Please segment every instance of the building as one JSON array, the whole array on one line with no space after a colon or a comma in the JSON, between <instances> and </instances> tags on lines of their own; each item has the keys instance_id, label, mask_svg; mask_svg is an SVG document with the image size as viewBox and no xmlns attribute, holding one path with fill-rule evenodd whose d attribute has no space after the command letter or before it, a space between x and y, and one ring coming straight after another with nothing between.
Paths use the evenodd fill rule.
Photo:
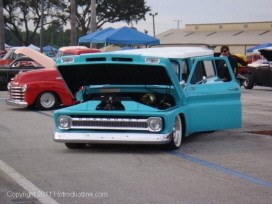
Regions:
<instances>
[{"instance_id":1,"label":"building","mask_svg":"<svg viewBox=\"0 0 272 204\"><path fill-rule=\"evenodd\" d=\"M196 43L207 44L215 47L215 52L219 51L221 45L228 45L232 53L236 53L245 54L247 49L261 44L268 43L272 43L272 21L267 22L255 22L233 23L204 24L186 24L184 29L172 29L157 35L156 36L160 41L161 44L189 43Z\"/></svg>"}]
</instances>

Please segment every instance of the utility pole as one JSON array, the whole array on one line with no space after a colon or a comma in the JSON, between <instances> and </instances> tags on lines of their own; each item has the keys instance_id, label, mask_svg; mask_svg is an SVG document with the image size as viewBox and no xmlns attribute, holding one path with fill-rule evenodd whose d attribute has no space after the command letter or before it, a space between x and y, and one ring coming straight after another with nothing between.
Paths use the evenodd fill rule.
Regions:
<instances>
[{"instance_id":1,"label":"utility pole","mask_svg":"<svg viewBox=\"0 0 272 204\"><path fill-rule=\"evenodd\" d=\"M154 13L149 13L150 16L152 16L153 22L153 35L155 38L155 20L154 18L157 14L158 15L157 11L156 13L152 14Z\"/></svg>"},{"instance_id":2,"label":"utility pole","mask_svg":"<svg viewBox=\"0 0 272 204\"><path fill-rule=\"evenodd\" d=\"M72 0L70 1L71 17L71 34L70 45L74 46L77 45L77 39L76 30L77 32L76 25L76 0Z\"/></svg>"},{"instance_id":3,"label":"utility pole","mask_svg":"<svg viewBox=\"0 0 272 204\"><path fill-rule=\"evenodd\" d=\"M5 48L5 29L4 22L3 7L3 0L0 0L0 50L3 50L4 52Z\"/></svg>"},{"instance_id":4,"label":"utility pole","mask_svg":"<svg viewBox=\"0 0 272 204\"><path fill-rule=\"evenodd\" d=\"M96 0L91 0L91 18L90 27L91 33L95 32L97 30L96 21ZM93 48L97 48L97 44L92 43L91 46Z\"/></svg>"},{"instance_id":5,"label":"utility pole","mask_svg":"<svg viewBox=\"0 0 272 204\"><path fill-rule=\"evenodd\" d=\"M177 27L179 30L179 22L182 22L182 20L173 20L177 22Z\"/></svg>"}]
</instances>

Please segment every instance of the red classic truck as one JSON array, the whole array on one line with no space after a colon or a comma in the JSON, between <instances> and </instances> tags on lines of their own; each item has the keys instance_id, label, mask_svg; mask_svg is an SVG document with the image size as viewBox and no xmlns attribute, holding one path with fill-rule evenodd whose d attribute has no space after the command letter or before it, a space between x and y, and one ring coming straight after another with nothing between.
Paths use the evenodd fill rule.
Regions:
<instances>
[{"instance_id":1,"label":"red classic truck","mask_svg":"<svg viewBox=\"0 0 272 204\"><path fill-rule=\"evenodd\" d=\"M43 110L53 109L59 106L67 106L75 104L76 102L75 98L72 98L62 79L54 66L52 68L48 68L19 73L14 78L8 85L9 97L10 98L6 100L6 104L23 108L30 107L36 107ZM72 55L79 55L85 53L90 53L101 52L96 49L88 49L83 50L79 50L75 49L67 51L67 54ZM47 60L50 57L44 56Z\"/></svg>"}]
</instances>

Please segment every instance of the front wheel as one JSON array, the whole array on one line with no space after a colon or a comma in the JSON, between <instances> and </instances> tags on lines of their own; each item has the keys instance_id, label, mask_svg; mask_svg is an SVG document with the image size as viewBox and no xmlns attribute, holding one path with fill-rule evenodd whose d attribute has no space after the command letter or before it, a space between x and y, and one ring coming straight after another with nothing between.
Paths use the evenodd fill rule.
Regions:
<instances>
[{"instance_id":1,"label":"front wheel","mask_svg":"<svg viewBox=\"0 0 272 204\"><path fill-rule=\"evenodd\" d=\"M38 108L44 110L48 110L52 109L56 107L58 103L58 98L56 94L52 92L48 91L49 92L44 92L39 95L36 101L36 104Z\"/></svg>"},{"instance_id":2,"label":"front wheel","mask_svg":"<svg viewBox=\"0 0 272 204\"><path fill-rule=\"evenodd\" d=\"M166 148L172 150L178 149L180 147L182 140L183 135L182 126L182 122L179 115L177 115L174 122L172 131L171 136L172 137L170 143L166 144Z\"/></svg>"},{"instance_id":3,"label":"front wheel","mask_svg":"<svg viewBox=\"0 0 272 204\"><path fill-rule=\"evenodd\" d=\"M252 89L254 86L254 77L250 74L246 76L246 79L243 84L245 89Z\"/></svg>"}]
</instances>

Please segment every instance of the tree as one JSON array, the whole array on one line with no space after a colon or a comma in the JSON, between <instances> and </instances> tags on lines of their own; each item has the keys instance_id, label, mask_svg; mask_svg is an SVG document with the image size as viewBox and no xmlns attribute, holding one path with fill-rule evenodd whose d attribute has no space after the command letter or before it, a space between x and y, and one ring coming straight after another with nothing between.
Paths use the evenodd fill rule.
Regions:
<instances>
[{"instance_id":1,"label":"tree","mask_svg":"<svg viewBox=\"0 0 272 204\"><path fill-rule=\"evenodd\" d=\"M4 20L5 28L11 32L18 40L18 45L25 45L34 44L34 43L39 35L38 31L41 31L41 21L42 17L41 6L41 2L44 1L44 19L43 26L48 27L48 25L57 26L63 28L71 17L71 5L75 1L77 6L76 13L76 25L77 31L74 30L71 24L71 29L64 33L70 33L70 42L64 45L75 44L71 39L72 35L85 35L89 32L91 19L91 0L72 0L70 5L68 0L30 0L26 2L25 0L3 0ZM103 25L107 22L111 23L124 21L127 23L137 22L140 20L145 19L145 14L150 11L150 7L146 6L145 0L97 0L96 9L96 14L97 18L96 25L96 29L101 29ZM46 42L46 39L42 40Z\"/></svg>"},{"instance_id":2,"label":"tree","mask_svg":"<svg viewBox=\"0 0 272 204\"><path fill-rule=\"evenodd\" d=\"M71 45L77 45L77 41L76 28L76 0L70 0L70 4L71 16Z\"/></svg>"},{"instance_id":3,"label":"tree","mask_svg":"<svg viewBox=\"0 0 272 204\"><path fill-rule=\"evenodd\" d=\"M30 0L26 2L25 0L3 0L4 16L4 21L5 27L13 33L18 39L20 45L28 45L32 43L32 39L35 39L37 32L41 27L41 0ZM44 20L43 25L49 25L53 24L61 26L66 24L68 17L67 12L67 6L64 1L60 0L44 0ZM26 35L22 36L22 31L24 31Z\"/></svg>"},{"instance_id":4,"label":"tree","mask_svg":"<svg viewBox=\"0 0 272 204\"><path fill-rule=\"evenodd\" d=\"M145 20L145 14L150 11L150 7L146 6L145 0L97 0L96 10L97 22L97 29L100 29L106 22L111 23L124 21L129 24L129 23L136 22L136 23L140 20ZM84 35L88 33L90 26L90 22L91 0L77 0L77 25L81 28Z\"/></svg>"}]
</instances>

